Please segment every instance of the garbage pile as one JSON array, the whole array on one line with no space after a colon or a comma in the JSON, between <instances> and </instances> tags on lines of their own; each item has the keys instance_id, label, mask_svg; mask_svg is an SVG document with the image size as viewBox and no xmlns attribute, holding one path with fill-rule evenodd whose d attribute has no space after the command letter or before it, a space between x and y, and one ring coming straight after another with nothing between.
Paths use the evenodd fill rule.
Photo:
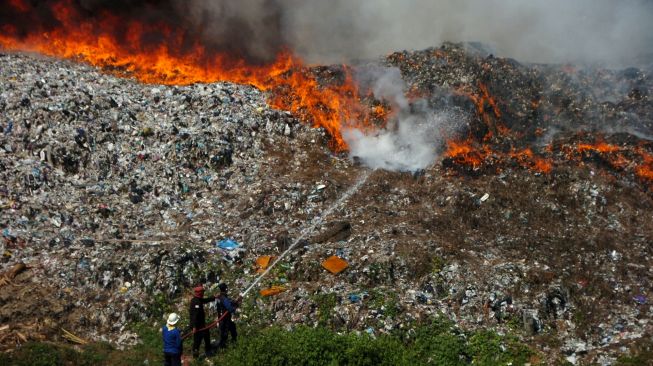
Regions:
<instances>
[{"instance_id":1,"label":"garbage pile","mask_svg":"<svg viewBox=\"0 0 653 366\"><path fill-rule=\"evenodd\" d=\"M182 294L184 289L211 276L215 279L223 254L215 242L227 235L248 238L242 230L232 230L232 224L255 205L242 197L241 187L263 185L258 176L269 158L263 149L267 145L277 145L282 138L284 148L291 147L294 134L302 133L311 145L323 139L323 131L309 129L287 113L269 109L264 96L256 88L230 84L198 85L180 88L141 85L133 81L107 76L88 67L67 62L9 54L0 57L2 63L0 104L2 115L0 159L2 182L0 186L3 268L19 261L27 263L36 286L48 286L48 297L66 305L58 311L48 310L47 302L31 307L13 303L10 296L2 305L2 322L14 321L17 314L30 318L46 317L52 322L72 325L96 339L115 340L108 331L122 331L129 322L150 319L153 308L162 307L167 300ZM224 259L234 263L240 250L233 255ZM15 283L19 287L32 285Z\"/></svg>"},{"instance_id":2,"label":"garbage pile","mask_svg":"<svg viewBox=\"0 0 653 366\"><path fill-rule=\"evenodd\" d=\"M2 233L2 272L23 261L29 268L3 287L0 305L0 322L11 324L39 322L40 334L60 341L60 325L85 340L104 340L127 346L136 340L128 331L131 322L157 320L168 305L184 313L193 284L227 282L233 288L245 288L318 217L324 222L275 266L241 308L239 322L287 325L310 324L374 334L409 332L417 323L442 314L466 329L490 329L515 334L553 358L608 364L652 334L653 202L649 181L637 174L650 151L651 74L638 70L608 73L605 79L624 81L624 92L603 89L598 79L570 74L554 66L520 64L449 43L438 49L390 55L385 62L398 66L411 88L407 94L432 106L454 106L469 115L468 129L460 133L476 149L486 144L494 149L478 166L466 166L464 160L448 157L443 145L441 158L422 172L374 171L362 187L326 217L321 217L366 170L345 155L330 152L327 134L267 105L265 95L253 87L223 83L177 87L147 85L106 75L82 64L8 53L0 56L0 128L0 197ZM604 156L601 151L574 159L560 145L579 147L598 134L623 149ZM500 160L510 148L531 149L553 164L549 172L537 171L517 160ZM605 124L620 126L614 135L603 130ZM617 154L626 160L622 169L615 169ZM546 138L552 149L536 147Z\"/></svg>"}]
</instances>

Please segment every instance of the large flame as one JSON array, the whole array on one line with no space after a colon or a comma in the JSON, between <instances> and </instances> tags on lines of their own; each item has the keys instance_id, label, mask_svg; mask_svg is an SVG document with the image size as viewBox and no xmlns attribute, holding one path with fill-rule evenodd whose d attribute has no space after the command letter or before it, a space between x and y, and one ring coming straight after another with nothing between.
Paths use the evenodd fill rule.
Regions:
<instances>
[{"instance_id":1,"label":"large flame","mask_svg":"<svg viewBox=\"0 0 653 366\"><path fill-rule=\"evenodd\" d=\"M273 107L291 112L299 118L316 126L325 128L332 138L332 148L337 151L347 150L341 131L346 127L369 128L373 122L382 126L384 121L392 117L392 112L383 104L368 107L361 103L362 96L347 67L342 68L342 73L336 82L321 83L310 68L288 50L281 50L273 60L265 63L254 63L227 51L218 51L206 47L201 40L182 27L175 27L160 21L146 22L123 18L107 11L90 18L74 5L73 0L48 0L49 26L21 24L35 11L34 2L23 0L5 0L4 8L0 8L0 15L9 20L14 14L18 20L0 25L0 48L15 51L30 51L61 58L80 60L122 76L132 77L146 83L181 85L222 81L250 84L270 93L269 102ZM494 97L486 84L480 83L458 86L455 93L469 98L474 104L478 120L487 126L485 135L448 141L445 155L455 163L475 170L500 163L514 164L539 173L549 173L554 169L556 153L568 160L582 161L597 155L614 170L631 174L648 183L653 182L653 156L643 147L634 149L610 144L602 141L569 143L554 151L550 145L546 152L514 147L511 142L499 152L493 147L497 141L519 138L502 121L501 101ZM539 99L532 102L532 109L539 108ZM442 51L436 51L436 57L447 57ZM408 96L416 97L419 91L411 90ZM159 41L150 42L153 37Z\"/></svg>"},{"instance_id":2,"label":"large flame","mask_svg":"<svg viewBox=\"0 0 653 366\"><path fill-rule=\"evenodd\" d=\"M164 24L153 24L134 21L127 21L107 12L90 20L78 12L70 0L59 0L49 7L58 25L46 31L23 34L16 27L9 24L0 25L0 47L7 50L36 52L50 56L80 60L125 76L130 76L146 83L180 85L226 81L253 85L262 90L271 92L270 102L273 107L292 112L298 117L316 126L325 128L332 137L332 147L338 152L347 148L340 131L347 125L365 127L375 117L372 111L361 105L357 85L353 80L350 71L346 67L344 81L321 86L301 60L288 51L281 51L272 63L254 64L229 54L208 50L199 39L189 44L190 35L182 29L176 29ZM17 13L30 11L30 5L25 0L10 0L9 5ZM166 41L157 43L153 46L144 41L150 34L155 34ZM121 34L127 35L118 39L115 29L122 29Z\"/></svg>"},{"instance_id":3,"label":"large flame","mask_svg":"<svg viewBox=\"0 0 653 366\"><path fill-rule=\"evenodd\" d=\"M551 173L556 163L553 156L557 153L567 161L585 162L597 159L615 171L633 175L649 186L653 183L653 155L643 147L637 147L621 146L608 143L598 135L588 142L586 137L580 135L576 138L580 141L567 143L556 147L556 152L551 144L537 154L529 148L518 149L513 147L507 152L498 150L487 142L497 138L503 138L509 141L515 135L501 122L502 114L498 103L485 84L480 83L476 86L465 85L458 88L455 93L469 98L475 104L477 116L487 127L487 132L479 142L471 136L461 139L448 141L445 156L460 166L476 171L484 167L510 164L515 163L524 168L539 173ZM535 110L539 105L539 101L533 101L532 106Z\"/></svg>"}]
</instances>

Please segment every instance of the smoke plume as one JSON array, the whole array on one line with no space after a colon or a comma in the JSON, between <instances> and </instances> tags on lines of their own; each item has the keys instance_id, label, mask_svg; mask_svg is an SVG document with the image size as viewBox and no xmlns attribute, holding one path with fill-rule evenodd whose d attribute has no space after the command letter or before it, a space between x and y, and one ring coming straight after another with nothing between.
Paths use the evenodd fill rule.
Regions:
<instances>
[{"instance_id":1,"label":"smoke plume","mask_svg":"<svg viewBox=\"0 0 653 366\"><path fill-rule=\"evenodd\" d=\"M436 148L442 144L445 137L454 135L466 119L461 113L452 109L432 110L425 101L416 101L409 103L405 96L406 85L402 78L399 70L395 68L372 66L364 66L357 70L357 80L363 89L373 91L375 97L379 98L390 104L394 114L385 128L373 131L364 131L356 129L343 130L343 136L350 149L350 155L370 168L403 171L414 171L428 167L435 160L437 153Z\"/></svg>"},{"instance_id":2,"label":"smoke plume","mask_svg":"<svg viewBox=\"0 0 653 366\"><path fill-rule=\"evenodd\" d=\"M284 8L277 0L234 0L220 1L198 0L2 0L10 2L9 6L4 4L0 5L0 28L10 24L19 36L49 31L62 28L60 21L63 17L70 22L98 24L111 17L117 17L123 26L112 30L117 38L124 41L129 39L128 25L133 21L143 26L143 34L137 45L144 47L154 47L163 46L176 50L181 54L195 47L199 44L209 52L226 54L252 63L264 63L272 60L280 51L289 46L284 30L283 20ZM61 9L69 9L65 14Z\"/></svg>"},{"instance_id":3,"label":"smoke plume","mask_svg":"<svg viewBox=\"0 0 653 366\"><path fill-rule=\"evenodd\" d=\"M491 48L495 55L514 58L522 62L587 64L619 67L653 65L653 1L645 0L393 0L44 0L4 0L5 4L0 6L0 31L10 29L19 36L59 28L61 4L74 8L75 21L97 24L107 17L116 16L127 24L132 19L145 26L141 38L135 47L164 47L177 50L182 54L200 43L210 57L212 52L231 55L236 60L244 60L250 63L267 63L287 49L313 63L324 64L374 59L393 51L437 46L444 42L480 42ZM397 69L369 68L359 72L358 78L363 86L371 88L376 96L393 104L394 116L385 130L368 135L361 131L350 130L344 134L353 154L374 168L412 170L426 167L436 156L435 148L443 130L452 131L465 120L453 111L434 111L409 105L403 94L405 87ZM126 27L115 31L118 38L130 39ZM175 29L174 37L166 37L165 29Z\"/></svg>"},{"instance_id":4,"label":"smoke plume","mask_svg":"<svg viewBox=\"0 0 653 366\"><path fill-rule=\"evenodd\" d=\"M619 66L650 63L653 59L653 0L531 0L311 0L41 0L10 0L9 3L30 4L30 12L16 11L16 7L0 6L0 25L9 24L25 29L56 27L56 17L52 15L53 4L64 2L80 10L83 15L99 21L107 14L119 15L126 21L133 18L155 27L165 24L186 30L189 41L197 37L210 49L235 53L248 60L263 61L269 60L286 47L316 63L347 62L355 59L374 58L392 51L437 46L445 41L466 41L483 42L493 48L499 56L515 57L518 61L569 63L599 63ZM165 42L153 35L151 43Z\"/></svg>"},{"instance_id":5,"label":"smoke plume","mask_svg":"<svg viewBox=\"0 0 653 366\"><path fill-rule=\"evenodd\" d=\"M444 41L473 41L487 44L495 50L497 55L515 58L521 62L585 63L621 66L649 63L653 61L653 1L643 0L622 1L618 0L537 0L531 1L507 0L333 0L326 2L315 0L294 0L292 6L285 8L287 36L294 48L316 62L349 60L347 59L374 57L397 50L425 48L438 45Z\"/></svg>"}]
</instances>

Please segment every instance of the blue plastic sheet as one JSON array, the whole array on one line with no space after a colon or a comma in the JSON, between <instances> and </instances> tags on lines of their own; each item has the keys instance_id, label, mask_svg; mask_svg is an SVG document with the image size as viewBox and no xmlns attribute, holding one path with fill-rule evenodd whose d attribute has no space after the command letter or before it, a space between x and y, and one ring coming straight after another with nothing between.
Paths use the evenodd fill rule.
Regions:
<instances>
[{"instance_id":1,"label":"blue plastic sheet","mask_svg":"<svg viewBox=\"0 0 653 366\"><path fill-rule=\"evenodd\" d=\"M217 243L217 245L220 249L227 250L232 250L237 249L240 245L235 241L231 239L223 239Z\"/></svg>"},{"instance_id":2,"label":"blue plastic sheet","mask_svg":"<svg viewBox=\"0 0 653 366\"><path fill-rule=\"evenodd\" d=\"M350 294L349 296L349 300L353 303L355 303L360 302L361 298L358 294Z\"/></svg>"}]
</instances>

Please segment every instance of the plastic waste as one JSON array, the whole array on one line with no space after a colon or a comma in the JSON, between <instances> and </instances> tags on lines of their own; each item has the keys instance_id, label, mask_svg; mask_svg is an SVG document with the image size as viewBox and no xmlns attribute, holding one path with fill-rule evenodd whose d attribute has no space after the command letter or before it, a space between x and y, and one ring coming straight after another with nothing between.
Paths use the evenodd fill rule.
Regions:
<instances>
[{"instance_id":1,"label":"plastic waste","mask_svg":"<svg viewBox=\"0 0 653 366\"><path fill-rule=\"evenodd\" d=\"M238 249L240 245L235 241L231 239L223 239L217 243L217 247L224 250L231 250Z\"/></svg>"},{"instance_id":2,"label":"plastic waste","mask_svg":"<svg viewBox=\"0 0 653 366\"><path fill-rule=\"evenodd\" d=\"M347 262L341 258L336 256L331 256L324 261L322 262L322 266L326 269L333 274L337 274L341 272L349 266Z\"/></svg>"},{"instance_id":3,"label":"plastic waste","mask_svg":"<svg viewBox=\"0 0 653 366\"><path fill-rule=\"evenodd\" d=\"M287 290L285 287L281 286L272 286L272 287L265 289L261 290L260 292L261 296L266 297L273 296L283 292Z\"/></svg>"}]
</instances>

